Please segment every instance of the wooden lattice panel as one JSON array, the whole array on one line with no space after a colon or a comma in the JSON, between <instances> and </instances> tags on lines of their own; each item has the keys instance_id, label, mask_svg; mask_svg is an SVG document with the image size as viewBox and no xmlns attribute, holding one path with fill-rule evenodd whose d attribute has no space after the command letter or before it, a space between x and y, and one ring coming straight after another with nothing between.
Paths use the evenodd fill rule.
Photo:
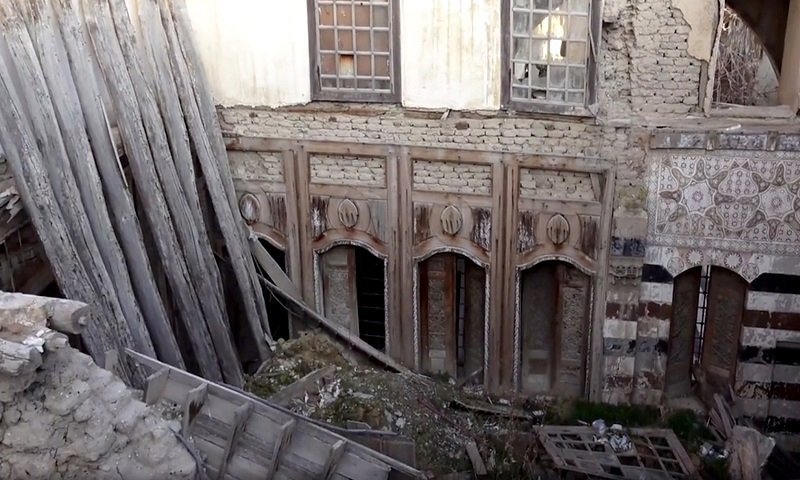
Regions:
<instances>
[{"instance_id":1,"label":"wooden lattice panel","mask_svg":"<svg viewBox=\"0 0 800 480\"><path fill-rule=\"evenodd\" d=\"M548 426L539 429L538 434L540 440L555 463L560 469L578 472L600 478L617 479L681 479L692 478L697 473L685 449L671 430L657 429L630 429L626 431L634 446L630 452L615 453L609 444L595 441L595 432L589 427L572 427Z\"/></svg>"}]
</instances>

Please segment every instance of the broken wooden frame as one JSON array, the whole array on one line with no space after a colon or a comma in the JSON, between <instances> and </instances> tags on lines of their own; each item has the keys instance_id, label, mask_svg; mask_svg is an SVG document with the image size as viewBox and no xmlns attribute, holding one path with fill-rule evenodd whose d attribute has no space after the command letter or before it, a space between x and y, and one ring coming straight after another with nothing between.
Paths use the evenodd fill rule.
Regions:
<instances>
[{"instance_id":1,"label":"broken wooden frame","mask_svg":"<svg viewBox=\"0 0 800 480\"><path fill-rule=\"evenodd\" d=\"M192 437L197 448L206 455L206 470L218 478L238 479L249 478L330 478L360 480L387 478L398 479L424 478L423 473L398 461L347 439L300 415L228 387L208 381L128 349L127 354L154 373L148 378L144 399L150 404L163 400L183 406L183 435Z\"/></svg>"},{"instance_id":2,"label":"broken wooden frame","mask_svg":"<svg viewBox=\"0 0 800 480\"><path fill-rule=\"evenodd\" d=\"M674 479L695 478L696 470L684 447L672 431L663 429L634 428L625 431L634 446L631 452L615 453L608 442L596 442L596 432L590 427L552 426L544 426L537 430L538 438L558 469L582 473L594 478L621 479Z\"/></svg>"}]
</instances>

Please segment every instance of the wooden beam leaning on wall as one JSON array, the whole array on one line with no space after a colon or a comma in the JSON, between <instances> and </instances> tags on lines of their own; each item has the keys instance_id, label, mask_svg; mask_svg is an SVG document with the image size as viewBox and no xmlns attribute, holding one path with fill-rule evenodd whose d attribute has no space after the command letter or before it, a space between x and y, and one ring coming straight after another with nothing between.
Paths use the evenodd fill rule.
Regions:
<instances>
[{"instance_id":1,"label":"wooden beam leaning on wall","mask_svg":"<svg viewBox=\"0 0 800 480\"><path fill-rule=\"evenodd\" d=\"M161 11L162 19L170 45L169 52L178 87L178 91L189 128L190 137L197 153L215 213L221 229L238 285L248 322L256 339L264 338L270 347L274 345L268 321L266 305L252 258L249 252L246 227L239 215L234 187L226 150L212 97L205 78L199 55L195 51L184 0L157 0ZM256 328L260 322L261 329Z\"/></svg>"},{"instance_id":2,"label":"wooden beam leaning on wall","mask_svg":"<svg viewBox=\"0 0 800 480\"><path fill-rule=\"evenodd\" d=\"M167 138L164 122L153 92L149 86L143 70L137 44L124 0L109 0L110 8L101 5L97 17L113 23L118 43L131 80L154 163L186 263L191 280L201 301L200 306L218 357L223 377L227 383L241 387L244 381L241 366L232 340L226 310L221 293L212 280L220 275L208 242L203 243L196 224L192 220L188 203L183 193Z\"/></svg>"},{"instance_id":3,"label":"wooden beam leaning on wall","mask_svg":"<svg viewBox=\"0 0 800 480\"><path fill-rule=\"evenodd\" d=\"M322 316L304 302L299 295L299 290L277 265L255 235L250 236L250 247L256 260L275 281L274 284L261 276L261 282L274 293L285 299L303 311L309 317L318 323L328 332L343 340L350 346L355 348L372 359L397 372L413 375L415 374L395 360L370 345L341 325ZM283 285L285 289L278 286Z\"/></svg>"},{"instance_id":4,"label":"wooden beam leaning on wall","mask_svg":"<svg viewBox=\"0 0 800 480\"><path fill-rule=\"evenodd\" d=\"M206 325L197 292L190 278L186 261L181 250L155 166L154 161L139 109L137 96L126 68L126 61L117 42L116 34L106 0L83 0L82 4L85 21L97 58L117 114L116 119L147 220L152 230L159 233L154 238L157 251L176 302L180 317L184 324L202 375L211 380L222 380L222 375L218 358Z\"/></svg>"},{"instance_id":5,"label":"wooden beam leaning on wall","mask_svg":"<svg viewBox=\"0 0 800 480\"><path fill-rule=\"evenodd\" d=\"M58 123L33 43L12 2L1 2L0 7L0 19L4 36L13 55L20 93L14 90L15 83L10 66L3 61L0 75L3 85L0 98L3 98L0 140L4 145L24 202L42 241L65 294L99 307L96 313L102 321L91 322L84 335L87 347L101 364L106 345L133 346L152 352L153 348L141 322L141 314L135 304L126 303L125 310L119 302L111 276L102 261L97 242L91 231L86 211L80 202L78 188L58 130ZM129 363L121 374L135 384L143 382L143 374Z\"/></svg>"},{"instance_id":6,"label":"wooden beam leaning on wall","mask_svg":"<svg viewBox=\"0 0 800 480\"><path fill-rule=\"evenodd\" d=\"M127 262L129 273L156 351L160 359L173 366L183 368L184 362L157 286L145 247L142 232L130 191L119 167L117 143L108 128L97 77L91 60L90 47L80 34L79 17L70 0L57 0L53 5L66 50L71 74L75 84L77 98L83 113L84 125L104 187L105 199L111 212L111 219Z\"/></svg>"}]
</instances>

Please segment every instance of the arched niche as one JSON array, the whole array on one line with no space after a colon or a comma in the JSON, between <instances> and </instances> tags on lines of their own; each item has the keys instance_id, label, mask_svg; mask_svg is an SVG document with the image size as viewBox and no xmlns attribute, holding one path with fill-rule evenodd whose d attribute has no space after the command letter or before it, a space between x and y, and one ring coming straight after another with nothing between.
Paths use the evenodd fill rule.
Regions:
<instances>
[{"instance_id":1,"label":"arched niche","mask_svg":"<svg viewBox=\"0 0 800 480\"><path fill-rule=\"evenodd\" d=\"M515 373L519 390L526 395L544 395L568 398L583 398L586 394L588 348L591 330L592 275L575 262L568 262L563 259L550 259L523 266L518 271L515 329Z\"/></svg>"},{"instance_id":2,"label":"arched niche","mask_svg":"<svg viewBox=\"0 0 800 480\"><path fill-rule=\"evenodd\" d=\"M665 380L665 394L667 398L677 398L689 395L694 389L695 384L699 382L701 395L705 396L715 392L728 392L728 385L734 385L743 315L746 309L747 281L735 272L718 266L698 266L685 271L674 278L672 308Z\"/></svg>"},{"instance_id":3,"label":"arched niche","mask_svg":"<svg viewBox=\"0 0 800 480\"><path fill-rule=\"evenodd\" d=\"M442 248L417 258L415 262L415 308L414 313L416 369L429 374L443 374L456 379L462 379L485 367L486 355L486 335L489 309L488 296L489 281L488 265L462 249Z\"/></svg>"},{"instance_id":4,"label":"arched niche","mask_svg":"<svg viewBox=\"0 0 800 480\"><path fill-rule=\"evenodd\" d=\"M329 319L335 321L378 350L386 351L388 338L388 265L387 258L374 249L370 243L363 243L351 239L331 242L323 249L314 251L314 274L317 305L317 310Z\"/></svg>"}]
</instances>

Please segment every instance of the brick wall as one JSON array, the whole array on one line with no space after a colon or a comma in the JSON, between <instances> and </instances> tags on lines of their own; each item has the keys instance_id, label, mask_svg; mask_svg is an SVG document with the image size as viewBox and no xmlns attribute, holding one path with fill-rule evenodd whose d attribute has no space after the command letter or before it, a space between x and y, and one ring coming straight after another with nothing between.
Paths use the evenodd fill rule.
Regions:
<instances>
[{"instance_id":1,"label":"brick wall","mask_svg":"<svg viewBox=\"0 0 800 480\"><path fill-rule=\"evenodd\" d=\"M384 187L386 183L386 172L385 161L379 158L333 155L322 155L316 154L311 156L309 160L310 170L310 178L312 183L325 184L377 187Z\"/></svg>"},{"instance_id":2,"label":"brick wall","mask_svg":"<svg viewBox=\"0 0 800 480\"><path fill-rule=\"evenodd\" d=\"M413 163L413 186L414 190L440 192L489 195L491 190L491 168L487 165L475 165L447 162L416 160Z\"/></svg>"}]
</instances>

